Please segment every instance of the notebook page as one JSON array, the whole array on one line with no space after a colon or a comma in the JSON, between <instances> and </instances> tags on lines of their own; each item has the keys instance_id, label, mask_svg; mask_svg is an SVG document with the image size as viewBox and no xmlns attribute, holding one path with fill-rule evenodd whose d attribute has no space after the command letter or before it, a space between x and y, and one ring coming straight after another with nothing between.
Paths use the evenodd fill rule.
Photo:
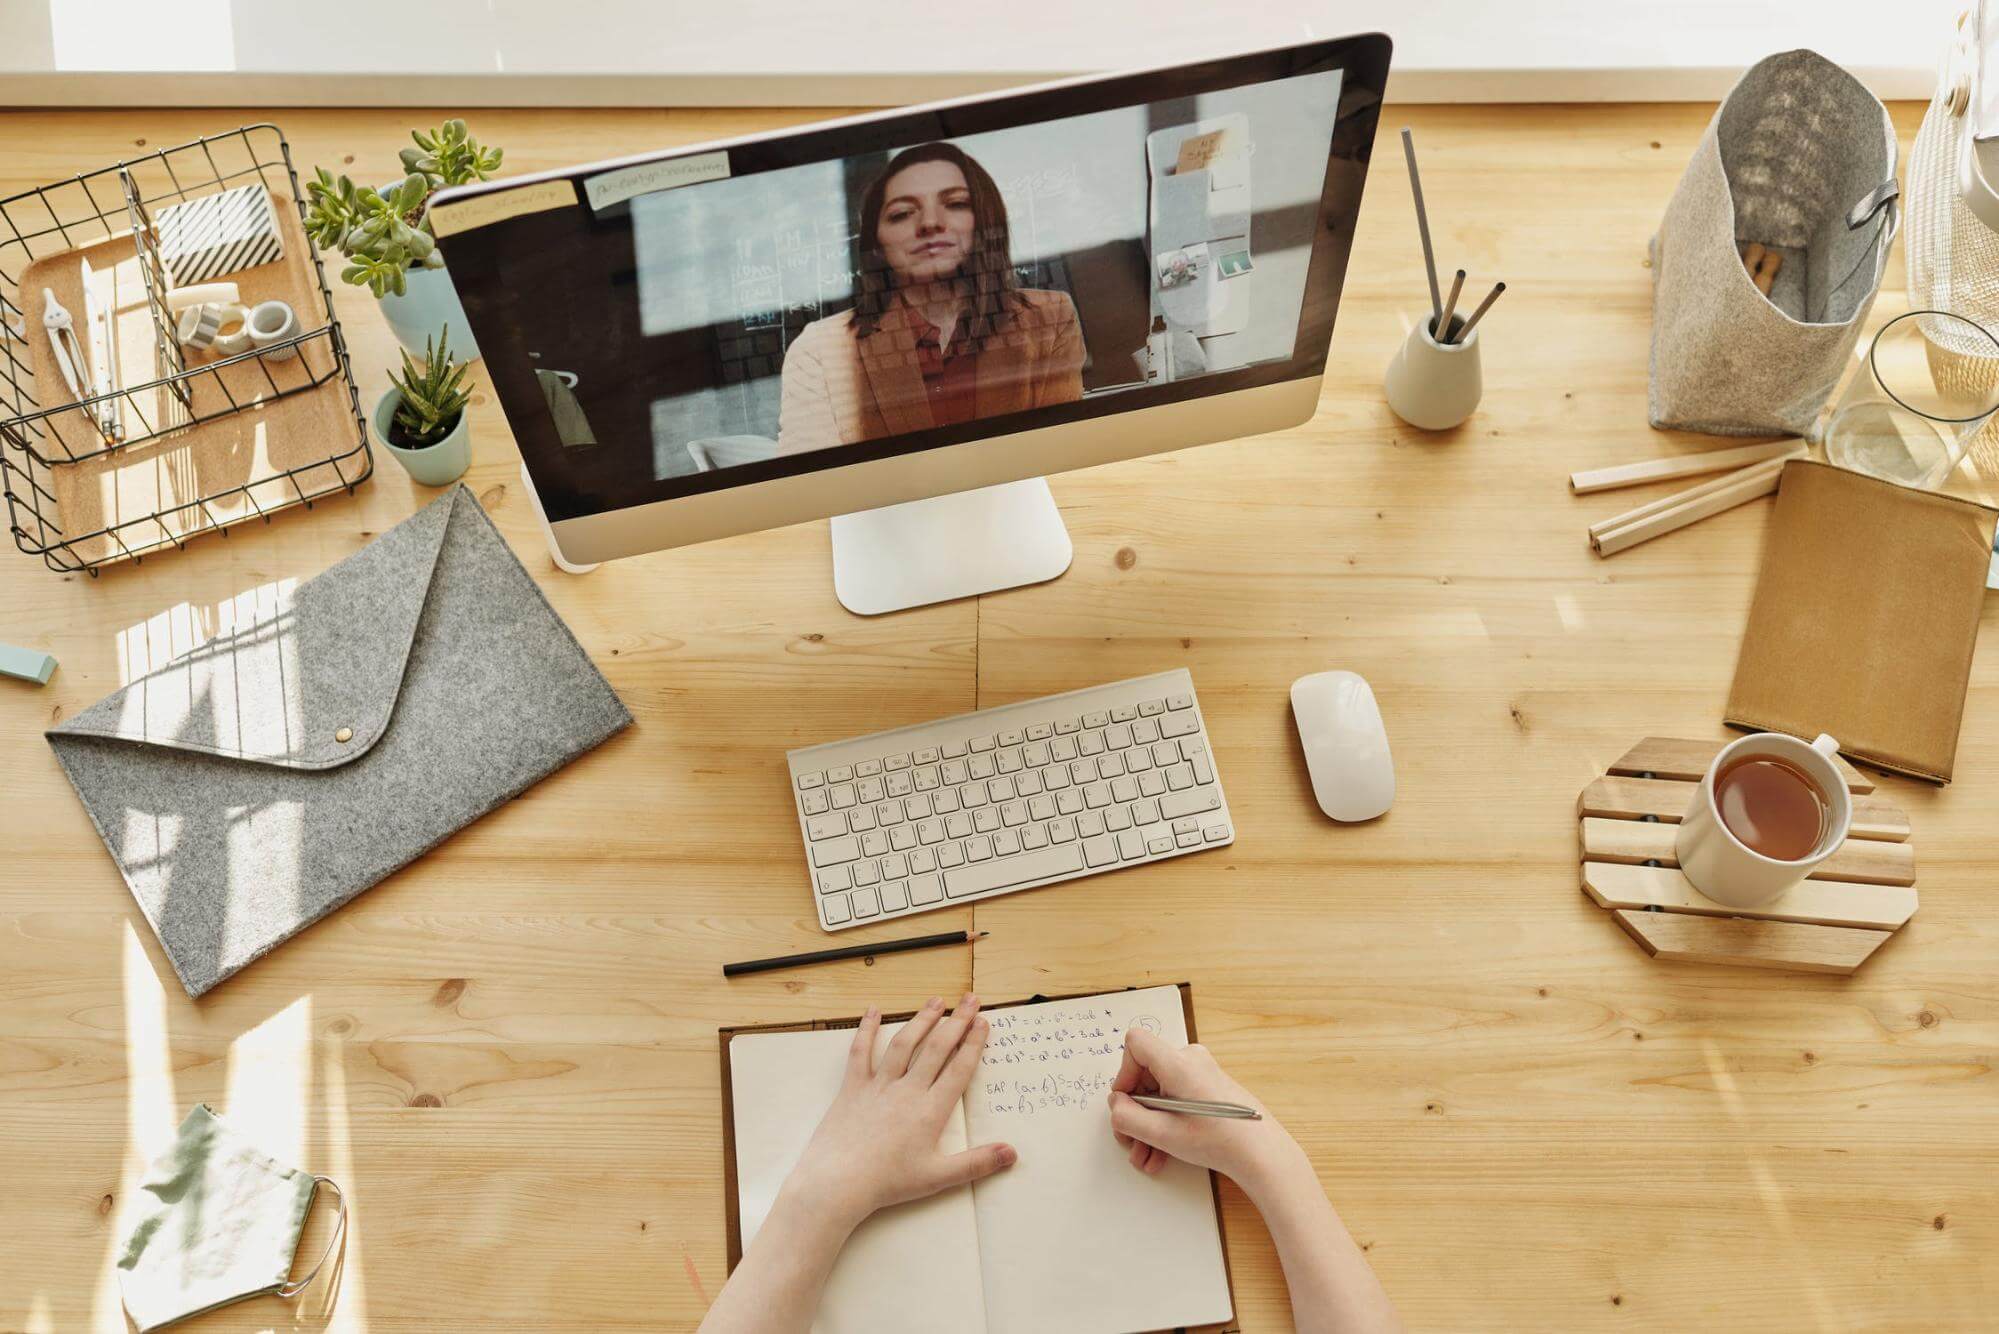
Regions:
<instances>
[{"instance_id":1,"label":"notebook page","mask_svg":"<svg viewBox=\"0 0 1999 1334\"><path fill-rule=\"evenodd\" d=\"M973 1187L989 1334L1112 1334L1220 1322L1232 1313L1209 1172L1177 1161L1152 1177L1134 1170L1109 1129L1108 1089L1122 1061L1123 1034L1133 1024L1149 1027L1177 1045L1187 1041L1180 993L1171 986L989 1011L991 1030L979 1072L966 1096L967 1126L973 1142L1006 1141L1019 1149L1017 1165Z\"/></svg>"},{"instance_id":2,"label":"notebook page","mask_svg":"<svg viewBox=\"0 0 1999 1334\"><path fill-rule=\"evenodd\" d=\"M812 1329L817 1334L932 1334L939 1330L981 1332L984 1320L977 1242L970 1190L962 1187L876 1213L856 1230L835 1262ZM784 1178L793 1167L841 1084L852 1029L735 1035L730 1044L730 1059L741 1234L745 1251L768 1214ZM963 1104L953 1110L940 1142L948 1152L967 1146ZM883 1025L878 1039L877 1056L901 1025Z\"/></svg>"}]
</instances>

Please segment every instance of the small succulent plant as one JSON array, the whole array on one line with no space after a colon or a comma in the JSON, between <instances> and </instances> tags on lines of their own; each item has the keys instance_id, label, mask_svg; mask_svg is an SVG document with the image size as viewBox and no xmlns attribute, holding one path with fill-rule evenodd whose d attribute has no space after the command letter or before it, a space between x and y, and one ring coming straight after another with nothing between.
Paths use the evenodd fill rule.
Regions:
<instances>
[{"instance_id":1,"label":"small succulent plant","mask_svg":"<svg viewBox=\"0 0 1999 1334\"><path fill-rule=\"evenodd\" d=\"M464 411L470 396L464 385L469 370L465 364L453 360L448 350L448 324L433 342L427 339L425 361L421 368L403 351L401 372L390 372L390 383L401 395L392 420L401 438L393 442L404 448L422 448L438 443L449 434Z\"/></svg>"},{"instance_id":2,"label":"small succulent plant","mask_svg":"<svg viewBox=\"0 0 1999 1334\"><path fill-rule=\"evenodd\" d=\"M470 136L464 120L453 118L433 131L412 131L415 147L402 149L400 156L406 175L400 183L380 191L318 168L307 187L306 233L319 248L339 251L349 261L340 274L345 282L367 286L378 297L404 294L408 269L444 266L424 216L425 203L438 189L488 178L500 165L504 150L486 148Z\"/></svg>"}]
</instances>

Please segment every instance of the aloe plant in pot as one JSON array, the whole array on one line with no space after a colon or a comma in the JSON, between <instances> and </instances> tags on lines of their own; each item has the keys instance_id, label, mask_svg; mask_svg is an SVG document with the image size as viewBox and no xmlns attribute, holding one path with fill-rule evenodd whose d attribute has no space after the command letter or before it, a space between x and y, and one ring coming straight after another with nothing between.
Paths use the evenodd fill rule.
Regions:
<instances>
[{"instance_id":1,"label":"aloe plant in pot","mask_svg":"<svg viewBox=\"0 0 1999 1334\"><path fill-rule=\"evenodd\" d=\"M384 446L421 485L442 486L458 479L470 464L470 435L465 411L470 398L466 383L470 368L450 355L448 327L426 343L424 362L420 368L405 351L400 372L390 372L390 388L378 401L374 414L375 432Z\"/></svg>"},{"instance_id":2,"label":"aloe plant in pot","mask_svg":"<svg viewBox=\"0 0 1999 1334\"><path fill-rule=\"evenodd\" d=\"M470 133L464 120L453 118L431 131L412 131L413 146L400 150L405 177L376 189L318 168L307 186L306 232L319 248L337 251L348 261L340 274L345 282L370 288L403 347L414 353L440 324L449 330L469 360L480 355L424 213L430 197L444 187L488 179L500 166L504 150L481 145Z\"/></svg>"}]
</instances>

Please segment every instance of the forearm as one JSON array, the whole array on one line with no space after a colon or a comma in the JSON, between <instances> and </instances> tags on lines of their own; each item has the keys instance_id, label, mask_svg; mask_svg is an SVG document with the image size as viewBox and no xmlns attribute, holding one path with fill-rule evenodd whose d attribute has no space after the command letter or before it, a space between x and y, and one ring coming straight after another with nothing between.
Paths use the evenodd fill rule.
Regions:
<instances>
[{"instance_id":1,"label":"forearm","mask_svg":"<svg viewBox=\"0 0 1999 1334\"><path fill-rule=\"evenodd\" d=\"M699 1334L804 1334L810 1327L832 1266L855 1224L836 1211L815 1207L788 1189L782 1190L770 1213L699 1328Z\"/></svg>"},{"instance_id":2,"label":"forearm","mask_svg":"<svg viewBox=\"0 0 1999 1334\"><path fill-rule=\"evenodd\" d=\"M1403 1328L1388 1297L1325 1194L1303 1150L1292 1143L1269 1165L1241 1184L1261 1214L1275 1244L1290 1293L1295 1326L1301 1334L1388 1334Z\"/></svg>"}]
</instances>

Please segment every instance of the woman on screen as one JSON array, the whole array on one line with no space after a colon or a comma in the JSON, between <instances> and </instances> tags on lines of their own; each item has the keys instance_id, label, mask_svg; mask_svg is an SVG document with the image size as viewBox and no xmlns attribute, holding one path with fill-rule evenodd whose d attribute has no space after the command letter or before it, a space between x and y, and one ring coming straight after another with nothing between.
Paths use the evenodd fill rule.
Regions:
<instances>
[{"instance_id":1,"label":"woman on screen","mask_svg":"<svg viewBox=\"0 0 1999 1334\"><path fill-rule=\"evenodd\" d=\"M973 158L948 143L930 143L899 152L864 192L860 212L861 259L853 309L807 324L786 352L782 377L778 452L795 453L1081 399L1082 336L1075 308L1065 293L1020 288L1014 276L1005 203L991 177Z\"/></svg>"}]
</instances>

